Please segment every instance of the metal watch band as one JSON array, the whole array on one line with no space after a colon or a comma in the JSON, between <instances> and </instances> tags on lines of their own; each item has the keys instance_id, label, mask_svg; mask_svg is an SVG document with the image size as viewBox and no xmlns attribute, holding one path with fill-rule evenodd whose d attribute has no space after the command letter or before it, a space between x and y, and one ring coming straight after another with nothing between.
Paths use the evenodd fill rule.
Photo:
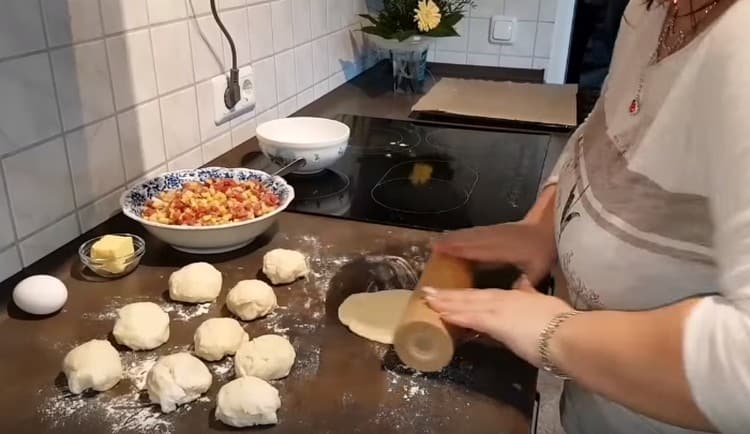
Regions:
<instances>
[{"instance_id":1,"label":"metal watch band","mask_svg":"<svg viewBox=\"0 0 750 434\"><path fill-rule=\"evenodd\" d=\"M566 380L570 378L557 368L551 360L549 343L552 337L560 326L567 320L581 312L582 311L572 310L557 314L550 320L540 334L538 342L538 350L541 360L541 366L544 371L548 372L557 377Z\"/></svg>"}]
</instances>

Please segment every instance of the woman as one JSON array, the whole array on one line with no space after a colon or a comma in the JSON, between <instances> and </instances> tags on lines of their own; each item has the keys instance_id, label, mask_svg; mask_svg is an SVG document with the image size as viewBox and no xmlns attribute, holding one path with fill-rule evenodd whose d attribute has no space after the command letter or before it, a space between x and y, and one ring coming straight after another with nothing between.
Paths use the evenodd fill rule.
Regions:
<instances>
[{"instance_id":1,"label":"woman","mask_svg":"<svg viewBox=\"0 0 750 434\"><path fill-rule=\"evenodd\" d=\"M624 15L607 84L593 112L570 141L546 187L528 216L522 222L460 231L447 236L435 245L436 251L478 261L514 264L526 273L513 290L443 291L428 289L428 302L449 322L490 335L533 364L569 379L562 400L563 424L569 434L613 434L713 432L750 433L750 46L750 0L678 0L666 3L632 0ZM545 296L532 288L558 263L563 275L557 278L557 297Z\"/></svg>"}]
</instances>

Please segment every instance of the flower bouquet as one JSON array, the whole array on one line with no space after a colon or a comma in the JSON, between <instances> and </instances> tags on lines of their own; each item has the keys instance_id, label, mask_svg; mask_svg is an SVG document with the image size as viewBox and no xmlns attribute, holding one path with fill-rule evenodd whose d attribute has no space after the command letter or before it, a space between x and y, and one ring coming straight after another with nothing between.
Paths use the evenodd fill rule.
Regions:
<instances>
[{"instance_id":1,"label":"flower bouquet","mask_svg":"<svg viewBox=\"0 0 750 434\"><path fill-rule=\"evenodd\" d=\"M369 35L376 46L389 52L393 67L394 90L401 89L405 85L413 91L421 89L425 76L427 52L431 37L447 37L459 35L455 27L473 5L473 0L383 0L383 7L376 16L365 14L360 16L369 21L369 25L363 26L362 31Z\"/></svg>"}]
</instances>

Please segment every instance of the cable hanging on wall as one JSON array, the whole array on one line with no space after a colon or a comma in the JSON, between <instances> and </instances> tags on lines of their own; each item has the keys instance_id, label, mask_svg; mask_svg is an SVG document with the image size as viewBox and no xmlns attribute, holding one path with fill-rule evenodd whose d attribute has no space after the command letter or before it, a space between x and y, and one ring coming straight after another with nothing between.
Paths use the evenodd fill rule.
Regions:
<instances>
[{"instance_id":1,"label":"cable hanging on wall","mask_svg":"<svg viewBox=\"0 0 750 434\"><path fill-rule=\"evenodd\" d=\"M224 102L227 109L233 109L241 99L241 93L239 81L239 71L237 63L237 50L233 39L218 14L216 4L216 0L210 0L211 11L215 21L226 38L230 47L232 58L232 64L227 81L227 87L224 94Z\"/></svg>"}]
</instances>

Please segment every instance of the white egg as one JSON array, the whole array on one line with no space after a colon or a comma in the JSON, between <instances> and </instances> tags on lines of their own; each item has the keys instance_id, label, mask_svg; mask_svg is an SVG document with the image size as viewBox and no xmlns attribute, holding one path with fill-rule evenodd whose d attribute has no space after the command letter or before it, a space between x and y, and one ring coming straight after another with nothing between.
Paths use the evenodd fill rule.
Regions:
<instances>
[{"instance_id":1,"label":"white egg","mask_svg":"<svg viewBox=\"0 0 750 434\"><path fill-rule=\"evenodd\" d=\"M13 292L13 301L19 308L28 313L38 315L46 315L58 311L65 303L67 299L68 293L66 286L62 281L52 276L46 275L35 275L22 280L15 288Z\"/></svg>"}]
</instances>

